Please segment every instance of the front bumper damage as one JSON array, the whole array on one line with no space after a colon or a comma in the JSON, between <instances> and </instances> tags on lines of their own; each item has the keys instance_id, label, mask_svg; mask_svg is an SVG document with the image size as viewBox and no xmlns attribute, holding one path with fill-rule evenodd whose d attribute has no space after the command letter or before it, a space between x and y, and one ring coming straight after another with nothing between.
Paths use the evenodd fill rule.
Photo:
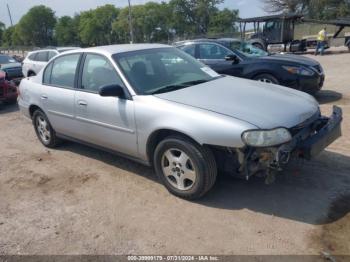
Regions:
<instances>
[{"instance_id":1,"label":"front bumper damage","mask_svg":"<svg viewBox=\"0 0 350 262\"><path fill-rule=\"evenodd\" d=\"M239 173L243 175L248 179L253 175L259 174L266 177L266 183L270 183L274 181L276 174L280 171L294 158L300 158L310 160L324 150L329 145L341 136L342 109L334 105L332 115L329 117L324 117L317 114L299 126L290 129L292 136L292 140L287 143L277 147L261 148L256 148L248 147L243 150L237 150L238 160L240 164Z\"/></svg>"}]
</instances>

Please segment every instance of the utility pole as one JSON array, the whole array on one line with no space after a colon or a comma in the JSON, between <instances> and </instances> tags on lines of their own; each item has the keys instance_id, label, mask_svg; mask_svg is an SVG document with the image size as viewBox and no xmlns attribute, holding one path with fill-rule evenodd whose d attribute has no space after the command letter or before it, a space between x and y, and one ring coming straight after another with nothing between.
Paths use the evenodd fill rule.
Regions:
<instances>
[{"instance_id":1,"label":"utility pole","mask_svg":"<svg viewBox=\"0 0 350 262\"><path fill-rule=\"evenodd\" d=\"M131 44L134 43L133 25L132 22L131 6L130 0L128 0L129 8L129 20L128 18L129 22L130 38L130 42Z\"/></svg>"},{"instance_id":2,"label":"utility pole","mask_svg":"<svg viewBox=\"0 0 350 262\"><path fill-rule=\"evenodd\" d=\"M11 26L13 26L13 23L11 14L10 9L8 3L7 5L8 13L10 20Z\"/></svg>"}]
</instances>

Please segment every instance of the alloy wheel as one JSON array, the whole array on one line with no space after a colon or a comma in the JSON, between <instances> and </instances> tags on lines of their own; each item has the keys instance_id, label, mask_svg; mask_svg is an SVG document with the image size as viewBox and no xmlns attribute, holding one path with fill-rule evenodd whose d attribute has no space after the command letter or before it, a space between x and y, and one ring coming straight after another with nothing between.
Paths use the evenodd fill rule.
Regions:
<instances>
[{"instance_id":1,"label":"alloy wheel","mask_svg":"<svg viewBox=\"0 0 350 262\"><path fill-rule=\"evenodd\" d=\"M265 78L260 78L256 80L262 82L267 83L273 83L273 81L269 79Z\"/></svg>"},{"instance_id":2,"label":"alloy wheel","mask_svg":"<svg viewBox=\"0 0 350 262\"><path fill-rule=\"evenodd\" d=\"M36 125L38 133L40 137L44 143L49 143L51 138L50 129L50 128L47 122L42 116L38 116L36 120Z\"/></svg>"},{"instance_id":3,"label":"alloy wheel","mask_svg":"<svg viewBox=\"0 0 350 262\"><path fill-rule=\"evenodd\" d=\"M172 148L164 152L161 162L163 173L166 178L171 185L177 189L183 191L191 189L194 185L197 177L196 169L190 157L186 153L179 149Z\"/></svg>"}]
</instances>

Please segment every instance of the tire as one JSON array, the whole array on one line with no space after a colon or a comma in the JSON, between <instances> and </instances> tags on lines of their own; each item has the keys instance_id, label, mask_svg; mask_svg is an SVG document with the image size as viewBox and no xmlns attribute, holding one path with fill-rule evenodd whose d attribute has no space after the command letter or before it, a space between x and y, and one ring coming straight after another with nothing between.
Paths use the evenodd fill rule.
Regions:
<instances>
[{"instance_id":1,"label":"tire","mask_svg":"<svg viewBox=\"0 0 350 262\"><path fill-rule=\"evenodd\" d=\"M200 146L185 137L177 136L171 136L160 142L156 148L154 155L154 165L157 175L169 192L183 199L192 200L200 198L210 190L215 183L217 174L217 168L214 156L209 148Z\"/></svg>"},{"instance_id":2,"label":"tire","mask_svg":"<svg viewBox=\"0 0 350 262\"><path fill-rule=\"evenodd\" d=\"M40 110L36 110L33 115L32 121L37 136L40 141L45 147L52 148L56 147L59 143L60 142L56 135L56 133L52 127L47 117L44 112Z\"/></svg>"},{"instance_id":3,"label":"tire","mask_svg":"<svg viewBox=\"0 0 350 262\"><path fill-rule=\"evenodd\" d=\"M36 75L34 72L30 71L28 73L28 77L31 77Z\"/></svg>"},{"instance_id":4,"label":"tire","mask_svg":"<svg viewBox=\"0 0 350 262\"><path fill-rule=\"evenodd\" d=\"M252 79L254 80L267 83L275 84L279 84L279 80L272 75L270 74L261 74L256 76Z\"/></svg>"}]
</instances>

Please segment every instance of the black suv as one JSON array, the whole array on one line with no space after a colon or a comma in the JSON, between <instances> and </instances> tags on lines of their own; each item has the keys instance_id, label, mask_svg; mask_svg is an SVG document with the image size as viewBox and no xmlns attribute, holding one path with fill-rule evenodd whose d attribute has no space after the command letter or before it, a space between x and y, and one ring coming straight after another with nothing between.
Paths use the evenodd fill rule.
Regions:
<instances>
[{"instance_id":1,"label":"black suv","mask_svg":"<svg viewBox=\"0 0 350 262\"><path fill-rule=\"evenodd\" d=\"M210 67L218 73L276 84L285 86L307 92L307 93L314 94L322 88L325 77L323 69L317 61L302 56L285 54L271 54L264 51L238 39L227 38L221 39L201 39L184 41L175 43L176 47L186 52Z\"/></svg>"}]
</instances>

